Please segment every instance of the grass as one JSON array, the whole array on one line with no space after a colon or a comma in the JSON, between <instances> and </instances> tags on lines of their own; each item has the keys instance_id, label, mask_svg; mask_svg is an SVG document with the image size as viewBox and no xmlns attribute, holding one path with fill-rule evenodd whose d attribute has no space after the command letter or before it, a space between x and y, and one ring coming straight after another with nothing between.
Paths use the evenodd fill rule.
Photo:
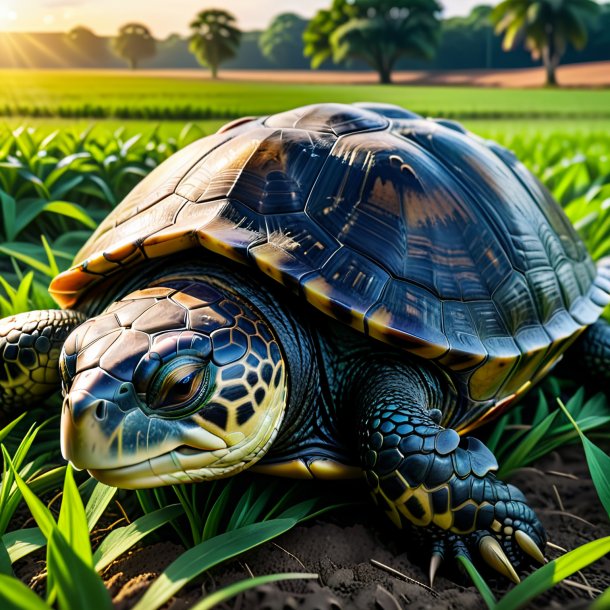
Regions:
<instances>
[{"instance_id":1,"label":"grass","mask_svg":"<svg viewBox=\"0 0 610 610\"><path fill-rule=\"evenodd\" d=\"M420 87L369 85L323 85L217 81L141 76L125 72L0 70L0 79L3 85L0 95L0 116L141 119L201 119L228 118L252 114L266 114L305 104L331 100L348 103L364 100L399 104L421 113L460 118L551 117L610 118L610 90L532 90L476 89L465 87Z\"/></svg>"},{"instance_id":2,"label":"grass","mask_svg":"<svg viewBox=\"0 0 610 610\"><path fill-rule=\"evenodd\" d=\"M140 178L188 142L213 131L232 115L267 113L308 102L370 100L402 104L420 112L462 117L470 129L510 147L547 185L572 219L596 259L610 253L610 91L520 91L387 87L343 87L247 84L224 82L216 83L95 74L0 71L4 86L0 96L0 110L23 108L25 114L52 115L43 119L6 118L0 132L0 317L26 310L53 306L45 289L52 274L67 267L92 230ZM59 418L47 416L59 404L56 397L49 405L16 419L0 432L4 464L0 488L0 608L82 608L81 591L95 591L101 607L108 602L100 576L111 562L150 537L180 539L186 551L156 579L137 607L156 608L207 569L292 528L297 523L347 500L309 488L245 476L222 482L138 492L121 492L120 502L128 519L101 533L97 524L118 501L116 491L66 467L59 456ZM592 476L604 506L609 507L608 457L594 442L610 435L606 397L572 389L564 408L556 400L567 393L561 381L551 378L523 407L512 410L495 425L489 443L497 452L506 476L567 442L583 442ZM465 566L491 607L506 610L547 590L574 570L586 566L608 550L607 538L583 546L539 569L498 602L472 564ZM11 575L13 563L36 551L47 555L46 597L40 598ZM121 116L157 116L184 119L181 113L186 106L205 116L223 117L194 123L174 119L155 123L117 120ZM257 579L240 582L201 601L203 609L257 583ZM71 117L93 107L91 99L109 119L92 126L90 120L57 118L67 108ZM37 525L23 528L15 518L21 499L25 499ZM261 576L266 581L276 578L312 578L310 573ZM518 121L490 120L490 116L510 116L519 113ZM59 512L50 500L59 491L62 499ZM523 118L532 115L548 117L534 123ZM578 114L584 120L567 122L564 117Z\"/></svg>"}]
</instances>

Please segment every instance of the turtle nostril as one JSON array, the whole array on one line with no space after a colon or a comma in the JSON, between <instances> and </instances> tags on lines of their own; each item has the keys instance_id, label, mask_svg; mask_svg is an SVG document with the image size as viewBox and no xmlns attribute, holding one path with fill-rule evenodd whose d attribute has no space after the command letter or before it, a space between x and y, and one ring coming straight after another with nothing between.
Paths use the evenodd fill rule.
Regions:
<instances>
[{"instance_id":1,"label":"turtle nostril","mask_svg":"<svg viewBox=\"0 0 610 610\"><path fill-rule=\"evenodd\" d=\"M105 401L101 400L97 403L95 410L95 416L98 420L102 420L105 418L107 410Z\"/></svg>"}]
</instances>

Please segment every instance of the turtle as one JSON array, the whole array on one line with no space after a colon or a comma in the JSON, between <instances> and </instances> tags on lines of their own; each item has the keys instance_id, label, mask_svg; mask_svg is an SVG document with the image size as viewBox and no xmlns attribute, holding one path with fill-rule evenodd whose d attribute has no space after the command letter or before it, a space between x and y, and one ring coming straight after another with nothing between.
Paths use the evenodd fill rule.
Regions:
<instances>
[{"instance_id":1,"label":"turtle","mask_svg":"<svg viewBox=\"0 0 610 610\"><path fill-rule=\"evenodd\" d=\"M521 490L496 478L497 460L484 443L467 433L500 414L546 375L565 353L588 375L604 383L610 372L610 326L599 317L610 300L610 262L594 263L565 214L546 189L507 149L470 133L454 121L424 118L401 107L377 103L341 104L313 104L265 117L241 118L180 150L154 170L106 217L76 257L73 267L55 277L48 290L62 309L24 313L0 320L0 398L4 411L24 409L62 387L61 446L64 458L106 484L129 489L202 481L234 475L248 468L271 475L310 479L363 478L383 513L429 553L431 582L441 562L466 553L516 582L521 564L544 561L546 532Z\"/></svg>"}]
</instances>

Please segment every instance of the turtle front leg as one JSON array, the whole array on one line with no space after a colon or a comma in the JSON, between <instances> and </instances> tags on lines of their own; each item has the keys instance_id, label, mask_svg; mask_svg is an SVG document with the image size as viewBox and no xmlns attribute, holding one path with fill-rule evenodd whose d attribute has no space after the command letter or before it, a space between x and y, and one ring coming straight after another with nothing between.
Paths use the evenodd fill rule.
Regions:
<instances>
[{"instance_id":1,"label":"turtle front leg","mask_svg":"<svg viewBox=\"0 0 610 610\"><path fill-rule=\"evenodd\" d=\"M522 493L515 487L496 479L494 472L497 468L495 457L482 442L472 437L462 438L453 429L444 429L440 424L446 394L436 377L426 370L400 362L384 361L367 365L369 370L352 397L359 407L359 442L362 466L374 497L393 522L400 528L408 522L429 535L432 544L431 581L441 560L450 555L477 553L493 568L515 582L519 580L515 570L527 555L540 562L544 562L542 551L547 540L544 530Z\"/></svg>"},{"instance_id":2,"label":"turtle front leg","mask_svg":"<svg viewBox=\"0 0 610 610\"><path fill-rule=\"evenodd\" d=\"M0 320L0 413L14 412L27 407L58 390L60 385L58 364L62 346L71 331L86 320L85 316L79 312L68 310L39 310L11 316Z\"/></svg>"},{"instance_id":3,"label":"turtle front leg","mask_svg":"<svg viewBox=\"0 0 610 610\"><path fill-rule=\"evenodd\" d=\"M601 319L586 329L567 352L565 356L565 371L569 374L576 373L606 387L610 379L610 324Z\"/></svg>"}]
</instances>

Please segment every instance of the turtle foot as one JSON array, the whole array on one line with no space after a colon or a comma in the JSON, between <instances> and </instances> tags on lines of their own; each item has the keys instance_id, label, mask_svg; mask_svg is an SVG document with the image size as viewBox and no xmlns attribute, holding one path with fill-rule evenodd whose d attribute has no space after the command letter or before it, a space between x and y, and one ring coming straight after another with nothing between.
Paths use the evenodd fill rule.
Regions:
<instances>
[{"instance_id":1,"label":"turtle foot","mask_svg":"<svg viewBox=\"0 0 610 610\"><path fill-rule=\"evenodd\" d=\"M546 544L546 534L534 511L528 506L522 493L516 487L496 481L496 486L501 487L502 496L510 495L510 499L499 500L493 503L493 517L487 525L467 534L440 531L434 534L429 571L431 587L438 569L444 561L450 558L457 560L461 555L472 561L481 560L492 569L515 583L521 582L516 570L524 564L532 561L539 564L547 563L542 550Z\"/></svg>"}]
</instances>

